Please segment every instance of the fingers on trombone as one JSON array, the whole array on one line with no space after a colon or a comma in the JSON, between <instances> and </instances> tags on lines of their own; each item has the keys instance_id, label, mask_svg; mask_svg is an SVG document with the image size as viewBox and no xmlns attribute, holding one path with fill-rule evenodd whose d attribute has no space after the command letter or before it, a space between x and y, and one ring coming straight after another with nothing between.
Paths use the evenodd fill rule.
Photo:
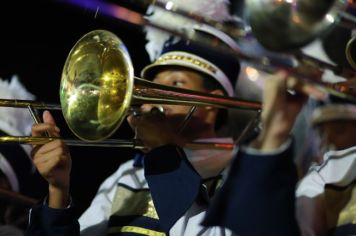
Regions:
<instances>
[{"instance_id":1,"label":"fingers on trombone","mask_svg":"<svg viewBox=\"0 0 356 236\"><path fill-rule=\"evenodd\" d=\"M66 147L65 143L60 140L55 140L51 142L50 142L45 145L38 145L32 149L32 153L31 153L34 160L35 161L45 161L50 158L52 157L59 156L68 155L69 151L67 145Z\"/></svg>"},{"instance_id":2,"label":"fingers on trombone","mask_svg":"<svg viewBox=\"0 0 356 236\"><path fill-rule=\"evenodd\" d=\"M309 96L317 100L323 100L327 99L328 95L327 91L324 90L320 87L318 87L312 84L305 83L294 77L288 77L287 82L287 87L288 91L290 91L292 95L297 95L300 97L305 97L305 99Z\"/></svg>"},{"instance_id":3,"label":"fingers on trombone","mask_svg":"<svg viewBox=\"0 0 356 236\"><path fill-rule=\"evenodd\" d=\"M340 82L333 84L333 88L338 91L344 93L351 95L356 96L356 77L355 77L343 82Z\"/></svg>"},{"instance_id":4,"label":"fingers on trombone","mask_svg":"<svg viewBox=\"0 0 356 236\"><path fill-rule=\"evenodd\" d=\"M57 148L50 151L44 153L40 153L40 151L34 156L33 161L41 175L47 176L51 174L51 171L55 168L59 166L63 163L64 165L69 159L69 155L66 151L65 149L64 149Z\"/></svg>"},{"instance_id":5,"label":"fingers on trombone","mask_svg":"<svg viewBox=\"0 0 356 236\"><path fill-rule=\"evenodd\" d=\"M66 161L65 156L55 156L55 157L47 155L48 156L44 156L44 158L39 158L35 160L34 161L35 165L36 165L39 172L42 176L49 177L52 175L52 171L58 167L59 166L61 166L61 163L65 163Z\"/></svg>"},{"instance_id":6,"label":"fingers on trombone","mask_svg":"<svg viewBox=\"0 0 356 236\"><path fill-rule=\"evenodd\" d=\"M53 117L50 113L50 112L46 110L46 111L43 112L43 123L35 124L32 127L32 136L42 136L47 133L52 137L59 137L59 134L60 130L56 125L55 121Z\"/></svg>"},{"instance_id":7,"label":"fingers on trombone","mask_svg":"<svg viewBox=\"0 0 356 236\"><path fill-rule=\"evenodd\" d=\"M39 151L40 154L44 154L54 152L53 154L59 154L57 155L64 153L65 147L65 145L59 140L54 140L46 145L42 146L40 150Z\"/></svg>"},{"instance_id":8,"label":"fingers on trombone","mask_svg":"<svg viewBox=\"0 0 356 236\"><path fill-rule=\"evenodd\" d=\"M60 131L58 127L52 124L45 123L41 123L39 124L34 124L32 127L32 136L36 137L40 137L41 136L47 132L53 137L59 137L59 133Z\"/></svg>"},{"instance_id":9,"label":"fingers on trombone","mask_svg":"<svg viewBox=\"0 0 356 236\"><path fill-rule=\"evenodd\" d=\"M68 147L65 144L65 143L58 139L51 142L46 145L42 146L40 150L37 151L42 154L51 152L56 151L54 152L63 152L62 154L67 152L68 151ZM53 154L57 154L57 153L55 153ZM58 153L59 154L61 153Z\"/></svg>"},{"instance_id":10,"label":"fingers on trombone","mask_svg":"<svg viewBox=\"0 0 356 236\"><path fill-rule=\"evenodd\" d=\"M50 136L55 137L59 137L59 134L60 130L56 125L56 123L53 117L50 112L46 110L47 111L44 111L43 115L43 119L44 123L50 124L54 126L54 132L49 132Z\"/></svg>"},{"instance_id":11,"label":"fingers on trombone","mask_svg":"<svg viewBox=\"0 0 356 236\"><path fill-rule=\"evenodd\" d=\"M46 123L51 124L55 126L56 124L54 119L50 112L47 110L43 112L43 122Z\"/></svg>"},{"instance_id":12,"label":"fingers on trombone","mask_svg":"<svg viewBox=\"0 0 356 236\"><path fill-rule=\"evenodd\" d=\"M314 85L306 83L302 81L295 77L289 75L287 71L282 70L273 75L271 80L272 80L267 86L276 88L280 91L279 96L283 95L284 94L289 97L300 98L307 99L307 96L310 96L318 100L324 100L328 97L328 93L320 88ZM284 92L287 91L287 93Z\"/></svg>"},{"instance_id":13,"label":"fingers on trombone","mask_svg":"<svg viewBox=\"0 0 356 236\"><path fill-rule=\"evenodd\" d=\"M283 93L285 93L287 87L286 86L286 80L288 75L286 71L282 71L282 70L274 74L267 77L264 90L268 93L269 96L269 92L276 91Z\"/></svg>"}]
</instances>

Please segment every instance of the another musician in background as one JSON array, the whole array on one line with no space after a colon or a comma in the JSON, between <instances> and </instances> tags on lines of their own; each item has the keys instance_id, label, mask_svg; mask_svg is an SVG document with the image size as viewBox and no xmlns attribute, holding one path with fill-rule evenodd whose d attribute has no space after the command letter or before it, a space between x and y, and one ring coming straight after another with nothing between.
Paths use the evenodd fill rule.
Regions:
<instances>
[{"instance_id":1,"label":"another musician in background","mask_svg":"<svg viewBox=\"0 0 356 236\"><path fill-rule=\"evenodd\" d=\"M145 104L141 107L144 113L137 116L129 116L128 121L136 133L136 137L147 147L146 153L138 155L133 159L121 165L100 187L90 207L79 219L81 235L130 234L157 235L231 235L231 231L219 227L205 228L200 225L212 197L219 188L225 169L231 161L231 150L216 150L212 149L196 150L183 148L185 144L196 140L212 142L232 142L231 139L217 137L216 130L219 126L219 110L212 107L198 108L184 127L182 122L192 107L177 105L166 105L156 106ZM200 45L172 37L168 37L153 63L143 69L142 76L159 84L199 91L212 94L233 96L234 84L239 72L239 62L236 57L230 56L222 51L208 50ZM64 235L79 235L79 228L70 199L69 187L71 163L68 150L64 143L58 140L35 148L34 161L40 172L49 183L49 193L48 202L33 209L30 217L31 225L28 231L28 235L49 235L53 233ZM192 33L201 34L205 37L210 37L212 41L223 45L227 48L237 47L235 42L225 34L213 28L191 28ZM55 136L59 136L59 130L50 114L47 111L44 115L44 123L33 127L33 135L38 136L46 130ZM203 0L201 4L213 11L215 6Z\"/></svg>"},{"instance_id":2,"label":"another musician in background","mask_svg":"<svg viewBox=\"0 0 356 236\"><path fill-rule=\"evenodd\" d=\"M12 145L4 144L0 146L0 192L0 208L0 235L22 235L28 224L28 209L32 206L28 205L31 201L22 203L19 199L27 195L31 196L31 186L35 177L35 169L30 158L31 146L27 145ZM27 136L31 133L32 119L27 109L3 107L0 107L0 136ZM17 77L13 76L10 80L4 80L0 79L0 97L3 99L19 99L32 100L36 97L30 93L21 83ZM20 196L17 200L16 196Z\"/></svg>"},{"instance_id":3,"label":"another musician in background","mask_svg":"<svg viewBox=\"0 0 356 236\"><path fill-rule=\"evenodd\" d=\"M356 189L355 185L356 175L356 103L349 102L346 100L333 98L333 101L322 105L314 110L312 122L319 133L320 139L320 149L322 156L322 163L312 166L307 174L298 185L297 192L297 213L300 229L304 235L326 235L331 232L336 234L342 232L356 233L356 227L355 223L356 215Z\"/></svg>"}]
</instances>

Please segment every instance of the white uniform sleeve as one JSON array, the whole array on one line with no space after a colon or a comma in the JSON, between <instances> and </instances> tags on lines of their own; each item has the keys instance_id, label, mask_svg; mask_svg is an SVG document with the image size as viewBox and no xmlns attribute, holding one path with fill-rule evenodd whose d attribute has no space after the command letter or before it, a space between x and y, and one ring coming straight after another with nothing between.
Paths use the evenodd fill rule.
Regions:
<instances>
[{"instance_id":1,"label":"white uniform sleeve","mask_svg":"<svg viewBox=\"0 0 356 236\"><path fill-rule=\"evenodd\" d=\"M132 161L129 161L121 166L117 171L106 179L101 185L97 193L88 209L83 213L79 219L81 235L86 236L91 236L106 235L107 226L111 211L112 203L117 187L118 180L120 179L125 168L125 166L130 165L132 166Z\"/></svg>"},{"instance_id":2,"label":"white uniform sleeve","mask_svg":"<svg viewBox=\"0 0 356 236\"><path fill-rule=\"evenodd\" d=\"M306 197L313 198L323 193L324 189L325 183L323 179L316 170L312 169L300 182L298 185L296 192L296 198L304 196Z\"/></svg>"},{"instance_id":3,"label":"white uniform sleeve","mask_svg":"<svg viewBox=\"0 0 356 236\"><path fill-rule=\"evenodd\" d=\"M356 179L356 174L356 146L348 149L336 151L331 151L327 152L324 156L324 162L318 166L311 167L309 172L301 181L298 187L296 192L296 196L299 197L304 196L312 198L323 193L326 184L330 184L341 187L346 186Z\"/></svg>"}]
</instances>

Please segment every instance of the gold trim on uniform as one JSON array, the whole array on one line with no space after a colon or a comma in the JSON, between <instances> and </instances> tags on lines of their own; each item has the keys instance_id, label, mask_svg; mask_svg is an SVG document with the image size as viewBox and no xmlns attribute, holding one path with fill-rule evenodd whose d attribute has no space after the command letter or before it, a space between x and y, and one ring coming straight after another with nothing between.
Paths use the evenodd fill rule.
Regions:
<instances>
[{"instance_id":1,"label":"gold trim on uniform","mask_svg":"<svg viewBox=\"0 0 356 236\"><path fill-rule=\"evenodd\" d=\"M160 219L155 209L152 198L151 193L147 190L133 190L129 188L122 186L118 186L116 193L113 200L112 209L111 215L122 216L139 215L155 219Z\"/></svg>"},{"instance_id":2,"label":"gold trim on uniform","mask_svg":"<svg viewBox=\"0 0 356 236\"><path fill-rule=\"evenodd\" d=\"M121 232L126 233L134 233L151 236L165 236L166 234L162 232L152 230L134 226L121 226L117 227L113 227L109 228L108 233L109 234Z\"/></svg>"},{"instance_id":3,"label":"gold trim on uniform","mask_svg":"<svg viewBox=\"0 0 356 236\"><path fill-rule=\"evenodd\" d=\"M183 55L165 55L161 57L160 57L156 60L155 64L159 64L170 60L176 60L185 61L193 64L209 71L215 74L217 70L215 67L198 59L189 56Z\"/></svg>"},{"instance_id":4,"label":"gold trim on uniform","mask_svg":"<svg viewBox=\"0 0 356 236\"><path fill-rule=\"evenodd\" d=\"M343 208L339 215L338 221L337 225L356 224L356 189L355 184L351 190L350 197L347 203Z\"/></svg>"},{"instance_id":5,"label":"gold trim on uniform","mask_svg":"<svg viewBox=\"0 0 356 236\"><path fill-rule=\"evenodd\" d=\"M326 216L328 227L331 228L343 225L350 224L356 224L356 185L353 184L345 189L340 190L336 190L332 188L325 188L324 196L326 207Z\"/></svg>"}]
</instances>

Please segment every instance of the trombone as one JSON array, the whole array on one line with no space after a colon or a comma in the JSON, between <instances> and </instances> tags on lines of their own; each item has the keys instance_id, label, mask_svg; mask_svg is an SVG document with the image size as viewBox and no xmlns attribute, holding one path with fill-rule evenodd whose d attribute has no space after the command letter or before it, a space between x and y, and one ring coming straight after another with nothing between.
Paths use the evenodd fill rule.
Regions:
<instances>
[{"instance_id":1,"label":"trombone","mask_svg":"<svg viewBox=\"0 0 356 236\"><path fill-rule=\"evenodd\" d=\"M117 139L108 139L101 141L86 142L79 139L63 139L55 137L42 137L20 136L0 136L0 144L24 144L39 145L43 144L59 139L63 140L67 145L72 146L98 147L115 148L129 148L141 150L145 149L144 145L136 139L127 140ZM235 144L231 143L218 143L204 142L194 141L185 145L186 148L195 149L215 149L230 150L234 148Z\"/></svg>"},{"instance_id":2,"label":"trombone","mask_svg":"<svg viewBox=\"0 0 356 236\"><path fill-rule=\"evenodd\" d=\"M241 100L234 98L210 94L162 85L138 78L133 76L133 67L129 55L125 46L117 36L107 30L94 30L81 37L71 50L65 62L62 73L59 92L61 105L52 104L23 100L0 99L0 106L28 108L35 121L37 120L34 109L50 109L61 110L65 120L70 129L80 140L63 140L70 145L81 146L129 147L141 149L145 148L136 140L107 140L118 128L128 114L135 111L133 106L144 103L159 104L170 104L196 106L212 106L218 108L236 108L257 110L261 109L261 104L257 102ZM42 144L57 139L53 137L0 137L0 143ZM218 148L232 148L233 144L216 144L195 142L186 146L193 148L209 147Z\"/></svg>"}]
</instances>

